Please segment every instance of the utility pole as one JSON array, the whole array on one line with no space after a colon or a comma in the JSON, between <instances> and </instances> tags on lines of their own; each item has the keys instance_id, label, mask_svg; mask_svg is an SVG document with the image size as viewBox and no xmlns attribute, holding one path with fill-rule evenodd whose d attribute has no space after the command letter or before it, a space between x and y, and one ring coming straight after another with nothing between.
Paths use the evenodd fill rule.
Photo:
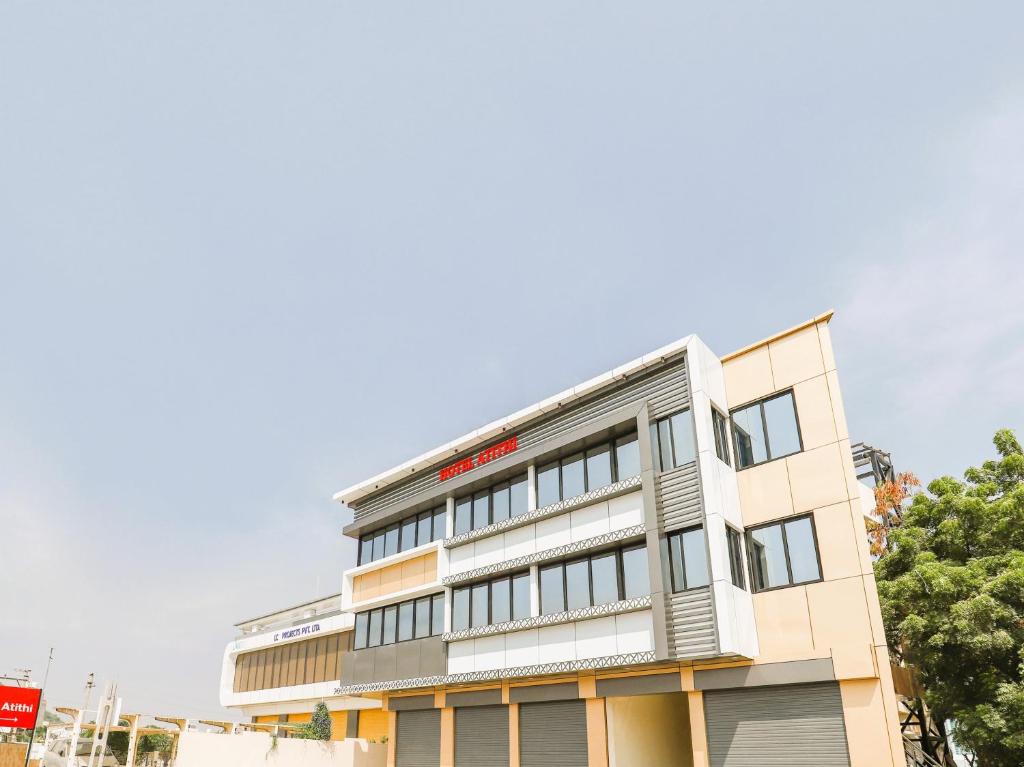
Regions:
<instances>
[{"instance_id":1,"label":"utility pole","mask_svg":"<svg viewBox=\"0 0 1024 767\"><path fill-rule=\"evenodd\" d=\"M45 706L44 695L50 669L53 658L53 647L51 647L49 653L47 665L42 686L40 690L39 707L43 709L41 712L45 723ZM29 744L26 751L25 766L23 767L28 767L30 759L32 747L34 743L35 730L39 725L38 719L40 711L37 711L36 726L31 729Z\"/></svg>"}]
</instances>

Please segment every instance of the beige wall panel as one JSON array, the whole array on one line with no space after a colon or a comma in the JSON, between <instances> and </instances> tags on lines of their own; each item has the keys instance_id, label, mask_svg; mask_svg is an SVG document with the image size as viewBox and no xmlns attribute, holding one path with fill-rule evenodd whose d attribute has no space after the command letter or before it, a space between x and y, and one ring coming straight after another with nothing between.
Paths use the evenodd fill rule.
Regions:
<instances>
[{"instance_id":1,"label":"beige wall panel","mask_svg":"<svg viewBox=\"0 0 1024 767\"><path fill-rule=\"evenodd\" d=\"M859 500L850 501L848 510L851 520L851 524L854 531L854 538L858 552L859 564L862 574L873 574L873 567L870 552L870 544L868 539L866 519L861 509L861 504Z\"/></svg>"},{"instance_id":2,"label":"beige wall panel","mask_svg":"<svg viewBox=\"0 0 1024 767\"><path fill-rule=\"evenodd\" d=\"M828 653L816 653L812 633L805 587L799 586L752 595L760 649L757 660L762 663L819 657Z\"/></svg>"},{"instance_id":3,"label":"beige wall panel","mask_svg":"<svg viewBox=\"0 0 1024 767\"><path fill-rule=\"evenodd\" d=\"M816 376L825 375L825 368L817 329L812 326L768 344L772 372L776 389L781 390Z\"/></svg>"},{"instance_id":4,"label":"beige wall panel","mask_svg":"<svg viewBox=\"0 0 1024 767\"><path fill-rule=\"evenodd\" d=\"M886 720L886 725L892 752L899 757L904 753L898 706L894 686L888 651L887 647L875 647L876 665L879 671L879 680Z\"/></svg>"},{"instance_id":5,"label":"beige wall panel","mask_svg":"<svg viewBox=\"0 0 1024 767\"><path fill-rule=\"evenodd\" d=\"M829 325L823 322L816 325L824 365L826 371L833 371L837 368L832 343Z\"/></svg>"},{"instance_id":6,"label":"beige wall panel","mask_svg":"<svg viewBox=\"0 0 1024 767\"><path fill-rule=\"evenodd\" d=\"M878 674L875 664L874 648L867 644L861 644L855 645L850 644L841 646L832 646L833 671L837 680L875 678Z\"/></svg>"},{"instance_id":7,"label":"beige wall panel","mask_svg":"<svg viewBox=\"0 0 1024 767\"><path fill-rule=\"evenodd\" d=\"M674 693L606 698L609 767L632 767L636 765L677 765L681 767L693 767L693 750L690 735L689 713L686 693Z\"/></svg>"},{"instance_id":8,"label":"beige wall panel","mask_svg":"<svg viewBox=\"0 0 1024 767\"><path fill-rule=\"evenodd\" d=\"M862 574L860 556L856 538L856 533L848 502L814 510L814 521L822 568L822 576L826 581L859 576Z\"/></svg>"},{"instance_id":9,"label":"beige wall panel","mask_svg":"<svg viewBox=\"0 0 1024 767\"><path fill-rule=\"evenodd\" d=\"M377 597L383 597L401 590L402 588L402 570L404 563L398 563L385 567L380 570L380 590Z\"/></svg>"},{"instance_id":10,"label":"beige wall panel","mask_svg":"<svg viewBox=\"0 0 1024 767\"><path fill-rule=\"evenodd\" d=\"M742 518L745 526L753 525L790 515L794 512L790 487L789 472L786 460L777 460L742 470L736 473Z\"/></svg>"},{"instance_id":11,"label":"beige wall panel","mask_svg":"<svg viewBox=\"0 0 1024 767\"><path fill-rule=\"evenodd\" d=\"M520 751L519 726L519 704L508 704L509 720L509 767L520 767L521 762ZM507 686L504 688L507 693ZM508 698L505 694L504 698Z\"/></svg>"},{"instance_id":12,"label":"beige wall panel","mask_svg":"<svg viewBox=\"0 0 1024 767\"><path fill-rule=\"evenodd\" d=\"M586 711L588 751L588 767L608 767L608 736L606 722L605 698L590 698L585 701Z\"/></svg>"},{"instance_id":13,"label":"beige wall panel","mask_svg":"<svg viewBox=\"0 0 1024 767\"><path fill-rule=\"evenodd\" d=\"M402 581L402 589L415 588L423 583L424 565L424 560L421 556L402 563L401 577Z\"/></svg>"},{"instance_id":14,"label":"beige wall panel","mask_svg":"<svg viewBox=\"0 0 1024 767\"><path fill-rule=\"evenodd\" d=\"M849 434L847 422L845 414L845 408L840 389L838 375L834 370L827 373L825 378L828 388L838 439L849 439Z\"/></svg>"},{"instance_id":15,"label":"beige wall panel","mask_svg":"<svg viewBox=\"0 0 1024 767\"><path fill-rule=\"evenodd\" d=\"M709 756L703 700L703 693L699 691L687 692L689 727L692 749L692 761L693 767L709 767Z\"/></svg>"},{"instance_id":16,"label":"beige wall panel","mask_svg":"<svg viewBox=\"0 0 1024 767\"><path fill-rule=\"evenodd\" d=\"M387 767L395 767L397 753L396 749L397 739L397 712L385 712L387 727ZM357 732L358 737L363 737L358 732Z\"/></svg>"},{"instance_id":17,"label":"beige wall panel","mask_svg":"<svg viewBox=\"0 0 1024 767\"><path fill-rule=\"evenodd\" d=\"M380 740L389 733L389 714L393 716L394 712L387 712L380 709L361 709L358 715L357 735L359 738ZM389 742L394 739L389 738Z\"/></svg>"},{"instance_id":18,"label":"beige wall panel","mask_svg":"<svg viewBox=\"0 0 1024 767\"><path fill-rule=\"evenodd\" d=\"M769 395L775 391L768 348L764 346L723 363L723 369L729 408L732 408Z\"/></svg>"},{"instance_id":19,"label":"beige wall panel","mask_svg":"<svg viewBox=\"0 0 1024 767\"><path fill-rule=\"evenodd\" d=\"M890 738L885 737L887 726L879 680L851 680L839 682L852 767L891 767L904 764L903 758L896 760L892 751Z\"/></svg>"},{"instance_id":20,"label":"beige wall panel","mask_svg":"<svg viewBox=\"0 0 1024 767\"><path fill-rule=\"evenodd\" d=\"M353 577L352 597L353 603L358 603L370 599L376 598L380 592L380 584L381 572L379 569Z\"/></svg>"},{"instance_id":21,"label":"beige wall panel","mask_svg":"<svg viewBox=\"0 0 1024 767\"><path fill-rule=\"evenodd\" d=\"M450 707L441 709L440 724L441 729L440 738L440 767L454 767L455 742L454 741L454 708Z\"/></svg>"},{"instance_id":22,"label":"beige wall panel","mask_svg":"<svg viewBox=\"0 0 1024 767\"><path fill-rule=\"evenodd\" d=\"M883 646L887 644L882 617L879 597L877 591L877 585L873 572L862 575L872 636L872 643L876 646Z\"/></svg>"},{"instance_id":23,"label":"beige wall panel","mask_svg":"<svg viewBox=\"0 0 1024 767\"><path fill-rule=\"evenodd\" d=\"M436 551L432 551L425 555L424 556L424 579L423 584L437 579L438 556Z\"/></svg>"},{"instance_id":24,"label":"beige wall panel","mask_svg":"<svg viewBox=\"0 0 1024 767\"><path fill-rule=\"evenodd\" d=\"M315 640L308 640L304 643L306 647L305 674L304 676L306 684L315 682L316 664L316 647Z\"/></svg>"},{"instance_id":25,"label":"beige wall panel","mask_svg":"<svg viewBox=\"0 0 1024 767\"><path fill-rule=\"evenodd\" d=\"M831 397L826 376L819 376L797 384L794 388L794 393L804 451L810 450L836 442L838 438Z\"/></svg>"},{"instance_id":26,"label":"beige wall panel","mask_svg":"<svg viewBox=\"0 0 1024 767\"><path fill-rule=\"evenodd\" d=\"M831 648L848 645L865 646L873 644L864 582L860 576L837 581L810 584L805 587L815 650L823 654L829 654Z\"/></svg>"},{"instance_id":27,"label":"beige wall panel","mask_svg":"<svg viewBox=\"0 0 1024 767\"><path fill-rule=\"evenodd\" d=\"M843 502L849 498L843 459L840 450L840 442L803 452L784 459L788 465L790 486L794 511L798 513Z\"/></svg>"}]
</instances>

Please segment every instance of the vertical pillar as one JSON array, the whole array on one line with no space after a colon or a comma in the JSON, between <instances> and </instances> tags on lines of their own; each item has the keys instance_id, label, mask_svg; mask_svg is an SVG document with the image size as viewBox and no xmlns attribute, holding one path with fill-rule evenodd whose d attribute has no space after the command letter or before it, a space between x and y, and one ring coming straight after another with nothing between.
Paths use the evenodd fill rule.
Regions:
<instances>
[{"instance_id":1,"label":"vertical pillar","mask_svg":"<svg viewBox=\"0 0 1024 767\"><path fill-rule=\"evenodd\" d=\"M509 757L510 755L509 767L520 767L519 715L519 703L508 704L509 720Z\"/></svg>"},{"instance_id":2,"label":"vertical pillar","mask_svg":"<svg viewBox=\"0 0 1024 767\"><path fill-rule=\"evenodd\" d=\"M687 691L691 740L693 753L693 767L709 767L709 758L703 696L702 691Z\"/></svg>"},{"instance_id":3,"label":"vertical pillar","mask_svg":"<svg viewBox=\"0 0 1024 767\"><path fill-rule=\"evenodd\" d=\"M588 743L588 767L608 767L608 743L605 704L605 698L591 698L586 700L587 739Z\"/></svg>"},{"instance_id":4,"label":"vertical pillar","mask_svg":"<svg viewBox=\"0 0 1024 767\"><path fill-rule=\"evenodd\" d=\"M530 570L530 613L532 617L536 617L540 615L540 596L539 569L537 565L531 565Z\"/></svg>"},{"instance_id":5,"label":"vertical pillar","mask_svg":"<svg viewBox=\"0 0 1024 767\"><path fill-rule=\"evenodd\" d=\"M527 466L528 474L527 481L528 503L528 511L536 510L537 506L536 477L536 465L532 462Z\"/></svg>"},{"instance_id":6,"label":"vertical pillar","mask_svg":"<svg viewBox=\"0 0 1024 767\"><path fill-rule=\"evenodd\" d=\"M397 735L397 712L392 711L388 711L388 730L387 753L387 767L395 767L396 763Z\"/></svg>"},{"instance_id":7,"label":"vertical pillar","mask_svg":"<svg viewBox=\"0 0 1024 767\"><path fill-rule=\"evenodd\" d=\"M454 767L454 753L455 749L454 736L454 708L450 707L441 709L440 757L440 767Z\"/></svg>"}]
</instances>

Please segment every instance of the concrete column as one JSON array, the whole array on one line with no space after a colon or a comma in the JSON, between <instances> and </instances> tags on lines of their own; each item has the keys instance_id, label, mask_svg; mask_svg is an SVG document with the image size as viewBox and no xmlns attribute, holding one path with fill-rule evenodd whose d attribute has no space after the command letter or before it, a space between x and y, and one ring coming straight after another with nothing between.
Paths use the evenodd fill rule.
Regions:
<instances>
[{"instance_id":1,"label":"concrete column","mask_svg":"<svg viewBox=\"0 0 1024 767\"><path fill-rule=\"evenodd\" d=\"M609 763L608 754L608 742L605 703L605 698L590 698L585 701L586 707L588 751L588 767L608 767Z\"/></svg>"},{"instance_id":2,"label":"concrete column","mask_svg":"<svg viewBox=\"0 0 1024 767\"><path fill-rule=\"evenodd\" d=\"M387 755L387 767L395 767L396 763L397 733L397 712L392 711L388 711L388 732Z\"/></svg>"},{"instance_id":3,"label":"concrete column","mask_svg":"<svg viewBox=\"0 0 1024 767\"><path fill-rule=\"evenodd\" d=\"M527 489L528 493L528 511L536 510L537 506L536 473L536 468L535 464L531 462L527 467L528 473L527 481L528 485Z\"/></svg>"},{"instance_id":4,"label":"concrete column","mask_svg":"<svg viewBox=\"0 0 1024 767\"><path fill-rule=\"evenodd\" d=\"M454 753L455 749L454 736L454 708L450 707L441 709L440 757L440 767L454 767Z\"/></svg>"},{"instance_id":5,"label":"concrete column","mask_svg":"<svg viewBox=\"0 0 1024 767\"><path fill-rule=\"evenodd\" d=\"M540 615L540 602L539 567L533 564L530 568L530 611L531 617L536 617Z\"/></svg>"},{"instance_id":6,"label":"concrete column","mask_svg":"<svg viewBox=\"0 0 1024 767\"><path fill-rule=\"evenodd\" d=\"M509 719L509 754L510 756L509 767L520 767L519 719L519 704L512 703L508 705Z\"/></svg>"},{"instance_id":7,"label":"concrete column","mask_svg":"<svg viewBox=\"0 0 1024 767\"><path fill-rule=\"evenodd\" d=\"M703 693L699 691L686 692L689 712L690 731L693 754L693 767L709 767L709 759L703 698Z\"/></svg>"}]
</instances>

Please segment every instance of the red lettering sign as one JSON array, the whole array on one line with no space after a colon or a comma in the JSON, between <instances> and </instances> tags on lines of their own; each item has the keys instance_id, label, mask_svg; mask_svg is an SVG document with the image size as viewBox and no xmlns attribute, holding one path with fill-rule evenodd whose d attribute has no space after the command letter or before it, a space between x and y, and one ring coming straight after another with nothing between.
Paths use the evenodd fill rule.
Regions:
<instances>
[{"instance_id":1,"label":"red lettering sign","mask_svg":"<svg viewBox=\"0 0 1024 767\"><path fill-rule=\"evenodd\" d=\"M0 686L0 727L32 729L36 726L41 695L42 690L35 688Z\"/></svg>"},{"instance_id":2,"label":"red lettering sign","mask_svg":"<svg viewBox=\"0 0 1024 767\"><path fill-rule=\"evenodd\" d=\"M514 452L517 448L517 436L512 436L504 441L485 449L475 456L469 456L440 469L439 480L443 482L471 470L476 467L487 463Z\"/></svg>"}]
</instances>

